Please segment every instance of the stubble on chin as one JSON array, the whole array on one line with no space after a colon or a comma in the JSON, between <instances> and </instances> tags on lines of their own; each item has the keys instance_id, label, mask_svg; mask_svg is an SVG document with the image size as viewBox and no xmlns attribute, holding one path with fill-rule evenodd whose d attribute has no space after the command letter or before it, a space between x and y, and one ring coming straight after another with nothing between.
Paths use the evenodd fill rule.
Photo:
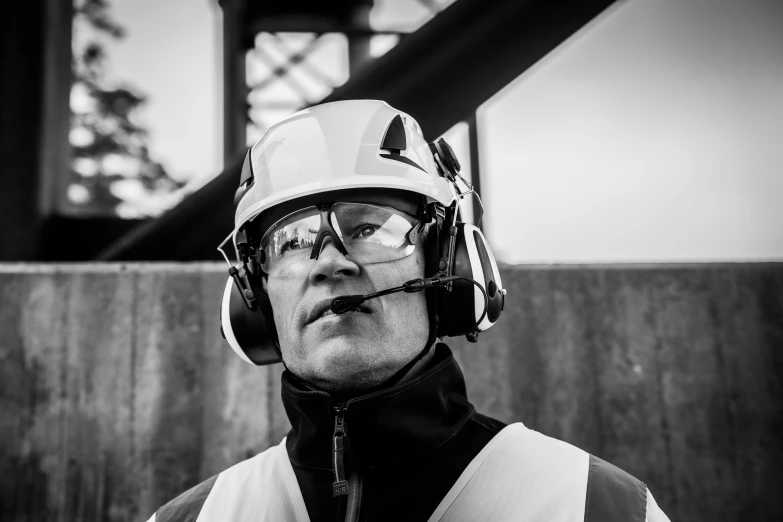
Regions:
<instances>
[{"instance_id":1,"label":"stubble on chin","mask_svg":"<svg viewBox=\"0 0 783 522\"><path fill-rule=\"evenodd\" d=\"M405 363L400 363L391 358L381 358L379 354L365 351L367 346L380 346L378 342L364 342L360 347L353 343L342 343L337 340L331 340L307 354L303 353L290 364L286 361L287 368L298 377L325 391L332 392L356 392L369 389L381 384L393 375Z\"/></svg>"}]
</instances>

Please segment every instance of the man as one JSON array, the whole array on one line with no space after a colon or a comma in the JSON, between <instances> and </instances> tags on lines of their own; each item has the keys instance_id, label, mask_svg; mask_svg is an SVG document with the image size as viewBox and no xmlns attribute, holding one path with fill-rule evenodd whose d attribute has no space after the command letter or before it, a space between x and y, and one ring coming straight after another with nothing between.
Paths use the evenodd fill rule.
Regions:
<instances>
[{"instance_id":1,"label":"man","mask_svg":"<svg viewBox=\"0 0 783 522\"><path fill-rule=\"evenodd\" d=\"M445 141L426 144L415 120L382 102L362 100L330 103L302 111L271 128L248 153L237 195L233 242L239 263L230 269L221 315L224 336L238 355L254 365L283 361L282 398L292 429L282 443L190 489L158 510L151 521L180 521L381 520L666 521L644 484L624 472L572 446L527 429L520 423L509 425L477 413L467 398L462 374L447 345L435 341L441 336L466 335L472 340L498 320L505 296L492 252L477 228L458 222L460 198L471 189L459 176L459 164Z\"/></svg>"}]
</instances>

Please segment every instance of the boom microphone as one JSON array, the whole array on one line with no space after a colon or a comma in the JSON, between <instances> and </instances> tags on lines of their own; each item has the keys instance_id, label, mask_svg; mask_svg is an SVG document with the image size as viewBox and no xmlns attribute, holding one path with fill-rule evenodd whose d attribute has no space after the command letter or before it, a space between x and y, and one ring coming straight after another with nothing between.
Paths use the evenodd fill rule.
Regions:
<instances>
[{"instance_id":1,"label":"boom microphone","mask_svg":"<svg viewBox=\"0 0 783 522\"><path fill-rule=\"evenodd\" d=\"M333 300L330 308L333 313L338 315L346 312L352 308L360 305L370 297L359 295L349 295L337 297Z\"/></svg>"},{"instance_id":2,"label":"boom microphone","mask_svg":"<svg viewBox=\"0 0 783 522\"><path fill-rule=\"evenodd\" d=\"M422 291L428 288L437 287L444 287L449 283L460 280L466 280L471 282L481 290L484 296L485 302L485 306L484 313L486 313L488 302L488 298L486 292L480 284L472 279L460 276L443 276L443 277L416 279L408 281L400 286L364 295L350 295L340 296L332 300L330 310L335 314L340 315L360 305L367 300L398 292L412 293Z\"/></svg>"}]
</instances>

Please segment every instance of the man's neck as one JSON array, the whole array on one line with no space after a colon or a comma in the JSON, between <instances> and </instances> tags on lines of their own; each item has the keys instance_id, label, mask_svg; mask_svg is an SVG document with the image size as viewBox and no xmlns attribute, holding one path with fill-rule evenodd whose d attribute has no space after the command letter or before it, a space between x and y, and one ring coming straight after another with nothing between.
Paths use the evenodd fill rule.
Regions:
<instances>
[{"instance_id":1,"label":"man's neck","mask_svg":"<svg viewBox=\"0 0 783 522\"><path fill-rule=\"evenodd\" d=\"M424 370L432 359L435 353L435 351L431 345L425 354L411 367L409 371L404 374L396 383L397 384L412 380L424 371Z\"/></svg>"}]
</instances>

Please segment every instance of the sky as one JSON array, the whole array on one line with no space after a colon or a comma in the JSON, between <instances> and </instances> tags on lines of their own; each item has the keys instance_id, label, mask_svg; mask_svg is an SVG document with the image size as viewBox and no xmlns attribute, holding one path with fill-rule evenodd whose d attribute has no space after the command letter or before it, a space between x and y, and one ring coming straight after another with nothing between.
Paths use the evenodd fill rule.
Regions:
<instances>
[{"instance_id":1,"label":"sky","mask_svg":"<svg viewBox=\"0 0 783 522\"><path fill-rule=\"evenodd\" d=\"M501 261L516 263L675 262L783 259L783 30L783 2L772 0L627 0L612 7L479 109L479 155L487 236ZM173 175L200 184L220 171L222 162L221 17L215 0L113 0L114 17L128 29L128 37L109 48L112 75L126 79L148 94L150 100L141 117L151 130L152 151ZM380 2L386 20L415 26L417 3ZM465 125L447 133L464 165L469 165Z\"/></svg>"},{"instance_id":2,"label":"sky","mask_svg":"<svg viewBox=\"0 0 783 522\"><path fill-rule=\"evenodd\" d=\"M151 153L161 161L173 177L181 179L208 179L218 174L222 168L222 18L217 0L110 0L112 16L128 31L126 37L118 41L107 41L110 75L116 80L123 80L135 86L148 96L147 104L140 114L140 121L150 129Z\"/></svg>"}]
</instances>

